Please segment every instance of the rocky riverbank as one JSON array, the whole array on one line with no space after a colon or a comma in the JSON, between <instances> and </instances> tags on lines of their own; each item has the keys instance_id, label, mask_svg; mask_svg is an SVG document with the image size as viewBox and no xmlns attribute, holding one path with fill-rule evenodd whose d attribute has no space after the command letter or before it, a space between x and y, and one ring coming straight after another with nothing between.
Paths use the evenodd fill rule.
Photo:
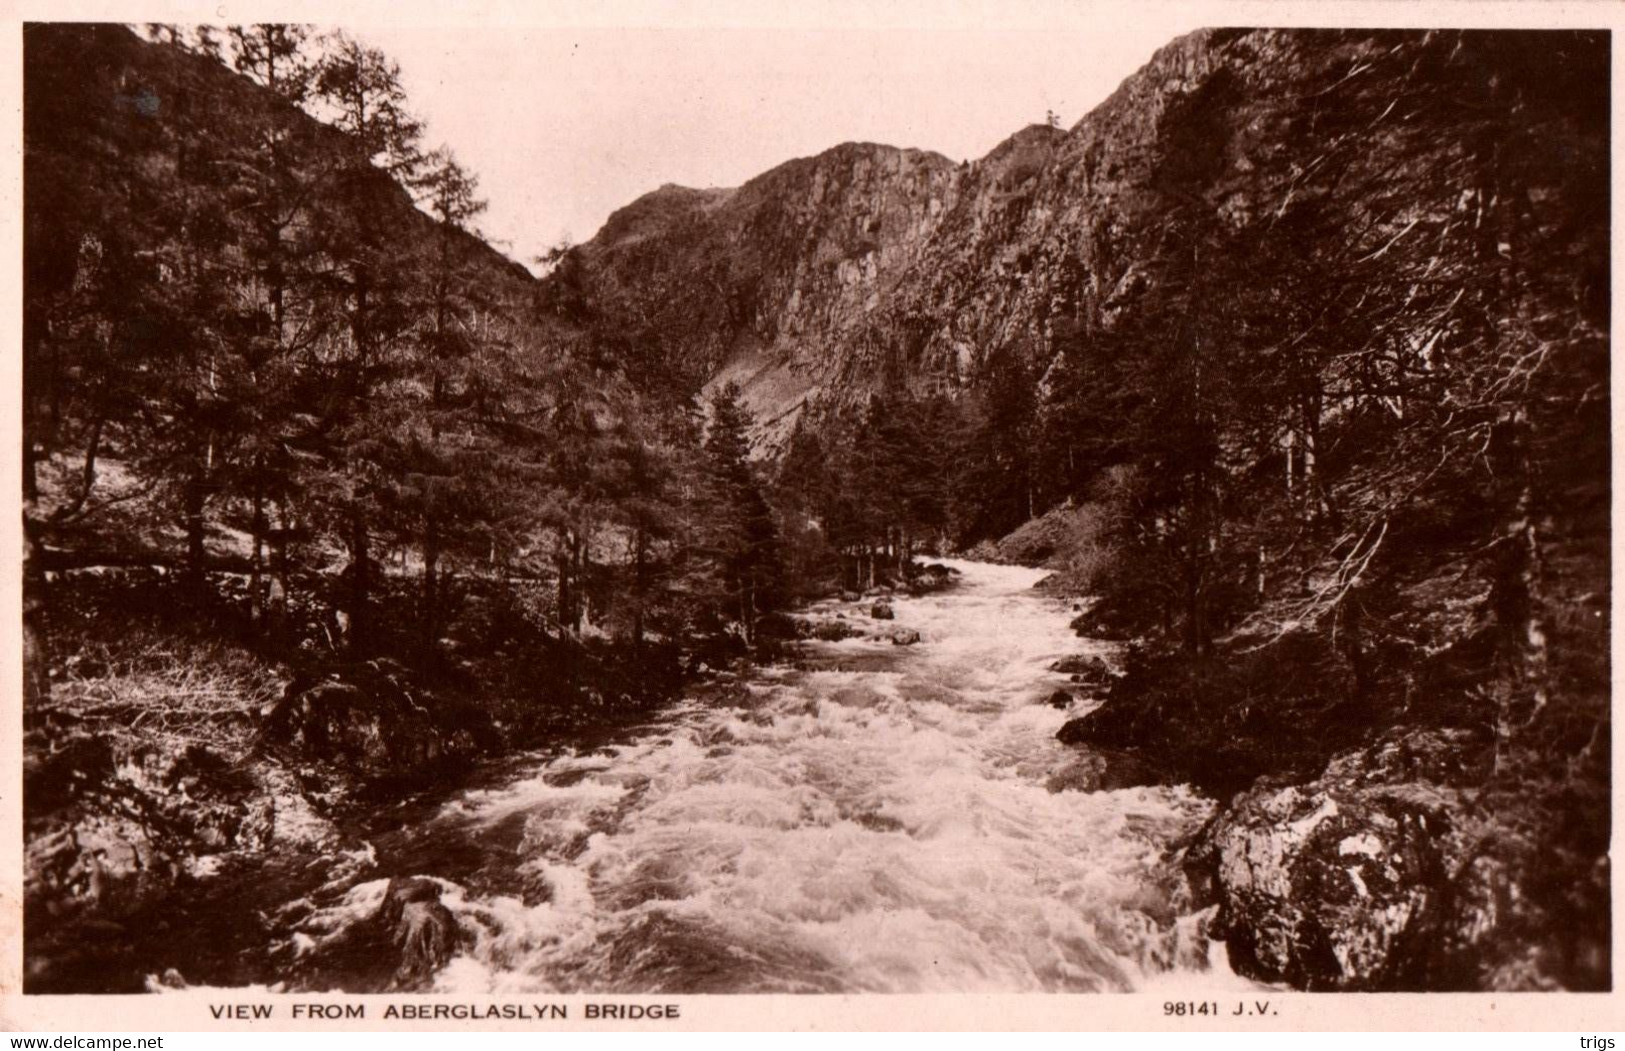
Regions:
<instances>
[{"instance_id":1,"label":"rocky riverbank","mask_svg":"<svg viewBox=\"0 0 1625 1051\"><path fill-rule=\"evenodd\" d=\"M247 984L263 978L240 960L263 948L276 895L328 877L331 859L366 855L365 831L375 816L412 799L446 793L509 751L602 735L661 706L699 671L706 656L650 645L637 656L613 646L532 635L497 639L480 658L409 666L394 656L347 660L308 644L272 650L238 640L229 579L218 581L201 607L192 608L169 575L139 568L58 574L52 582L50 685L24 714L26 988L31 992L135 992L169 967L185 964ZM414 936L401 941L406 956L437 943ZM425 909L400 910L419 927Z\"/></svg>"},{"instance_id":2,"label":"rocky riverbank","mask_svg":"<svg viewBox=\"0 0 1625 1051\"><path fill-rule=\"evenodd\" d=\"M445 797L515 750L593 741L639 720L738 657L723 646L696 647L680 655L650 645L640 654L546 640L503 652L512 667L494 659L461 675L430 674L391 658L275 660L225 639L201 640L186 627L148 620L103 644L102 616L126 605L131 588L165 590L162 579L122 572L57 581L59 659L51 664L49 697L28 710L25 736L27 987L31 992L133 992L176 965L249 985L265 976L238 958L262 953L276 909L286 897L334 878L330 859L368 856L367 834L381 814L420 799ZM408 989L439 967L456 943L429 884L391 887L354 940L374 944L376 964L345 976L345 985ZM889 623L893 588L877 588L858 605L832 602L764 619L758 656L771 657L796 639L872 637L906 647L920 635ZM922 568L894 593L919 595L949 587L956 574L939 565Z\"/></svg>"},{"instance_id":3,"label":"rocky riverbank","mask_svg":"<svg viewBox=\"0 0 1625 1051\"><path fill-rule=\"evenodd\" d=\"M1172 857L1191 881L1193 908L1216 907L1209 933L1225 941L1233 968L1244 976L1310 990L1524 990L1607 987L1608 931L1579 921L1608 895L1607 797L1586 786L1607 782L1595 773L1554 779L1541 753L1523 741L1499 741L1492 728L1470 718L1470 705L1445 703L1444 670L1461 673L1464 657L1458 650L1434 661L1431 694L1414 699L1406 711L1351 709L1335 681L1316 684L1301 675L1312 663L1302 654L1280 653L1272 688L1262 686L1268 662L1233 655L1227 662L1151 661L1130 650L1125 675L1098 676L1083 688L1097 705L1065 725L1057 736L1089 757L1091 776L1068 786L1092 789L1163 783L1193 783L1219 801L1216 816Z\"/></svg>"},{"instance_id":4,"label":"rocky riverbank","mask_svg":"<svg viewBox=\"0 0 1625 1051\"><path fill-rule=\"evenodd\" d=\"M140 992L149 977L177 964L254 983L263 976L231 962L234 949L262 950L268 938L267 916L289 889L331 880L331 859L367 856L366 832L381 814L418 798L443 796L508 751L541 743L545 735L496 722L489 711L462 698L422 690L409 668L381 659L297 675L280 683L268 669L261 690L219 684L208 705L173 690L140 707L88 704L85 695L151 688L126 668L59 688L55 703L31 714L25 739L27 986L30 992ZM399 962L381 971L376 988L407 987L442 963L449 946L432 901L409 888L381 903L377 925L395 949L379 958ZM648 710L642 704L556 730L567 739L588 739ZM258 903L261 884L279 888Z\"/></svg>"}]
</instances>

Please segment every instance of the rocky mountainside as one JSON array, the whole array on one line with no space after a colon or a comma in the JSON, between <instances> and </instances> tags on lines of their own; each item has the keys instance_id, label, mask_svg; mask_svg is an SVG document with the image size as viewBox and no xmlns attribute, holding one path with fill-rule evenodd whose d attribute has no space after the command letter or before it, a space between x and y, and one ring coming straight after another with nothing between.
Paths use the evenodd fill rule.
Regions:
<instances>
[{"instance_id":1,"label":"rocky mountainside","mask_svg":"<svg viewBox=\"0 0 1625 1051\"><path fill-rule=\"evenodd\" d=\"M1070 131L1037 123L1020 130L980 160L957 164L935 153L854 142L781 165L736 189L695 190L667 185L621 209L592 240L576 248L553 282L556 290L650 359L709 382L738 380L758 419L779 435L804 401L825 397L841 403L900 380L915 392L964 386L989 356L1008 346L1047 360L1056 323L1091 304L1106 304L1134 267L1113 246L1152 174L1144 150L1167 103L1230 69L1261 89L1290 74L1290 49L1273 34L1202 31L1172 42ZM1247 149L1239 145L1228 163L1245 169Z\"/></svg>"},{"instance_id":2,"label":"rocky mountainside","mask_svg":"<svg viewBox=\"0 0 1625 1051\"><path fill-rule=\"evenodd\" d=\"M176 181L182 142L196 160L223 156L234 140L241 144L249 116L269 109L287 117L289 152L299 157L307 180L356 166L359 150L352 136L288 106L265 88L208 56L144 41L124 26L104 24L36 24L25 33L26 110L26 266L31 306L71 290L88 238L102 241L104 254L118 247L97 224L117 219L116 209L147 210L145 221L155 228L178 213L185 188ZM416 206L406 190L379 171L369 187L376 199L351 186L345 195L334 185L323 186L324 198L346 221L362 200L385 213L387 225L402 241L427 244L439 236L440 224ZM462 247L488 284L508 296L526 295L533 281L526 269L475 237L458 234ZM151 230L138 226L126 231L132 241L149 237ZM86 208L87 200L101 200L100 208Z\"/></svg>"},{"instance_id":3,"label":"rocky mountainside","mask_svg":"<svg viewBox=\"0 0 1625 1051\"><path fill-rule=\"evenodd\" d=\"M662 189L616 215L597 238L564 256L542 296L617 344L628 366L688 389L737 381L758 422L758 452L779 453L785 502L819 525L799 542L838 550L852 579L924 537L961 545L1029 532L1077 536L1067 589L1098 599L1074 623L1080 634L1128 642L1128 670L1061 739L1123 755L1138 777L1197 783L1228 803L1195 852L1238 969L1308 988L1604 988L1610 981L1599 917L1607 915L1609 467L1608 40L1598 33L1210 29L1173 41L1074 128L1029 127L970 164L882 146L848 145L784 165L735 190Z\"/></svg>"},{"instance_id":4,"label":"rocky mountainside","mask_svg":"<svg viewBox=\"0 0 1625 1051\"><path fill-rule=\"evenodd\" d=\"M246 885L286 849L334 851L325 808L381 790L402 769L438 779L484 751L637 716L691 673L792 644L794 600L865 591L884 622L891 590L944 584L914 557L974 545L1058 571L1048 587L1076 602L1073 629L1113 660L1061 667L1088 696L1057 737L1082 751L1077 791L1188 783L1215 801L1215 820L1167 856L1240 974L1307 989L1608 989L1610 771L1609 39L1605 33L1212 30L1174 41L1072 130L1031 125L976 162L862 143L785 164L734 190L665 187L629 205L539 281L470 234L476 182L444 149L418 154L419 175L383 165L412 134L371 124L392 96L387 58L338 44L302 57L299 26L233 27L234 47L110 26L32 26L25 33L24 503L30 982L37 991L108 987L110 966L139 986L139 965L73 949L129 946L103 923L169 944L171 906L219 872L180 859L223 852ZM371 933L449 953L445 909L414 883L388 892ZM356 130L313 119L311 84ZM899 627L891 642L930 647L930 636ZM705 426L688 410L709 387Z\"/></svg>"}]
</instances>

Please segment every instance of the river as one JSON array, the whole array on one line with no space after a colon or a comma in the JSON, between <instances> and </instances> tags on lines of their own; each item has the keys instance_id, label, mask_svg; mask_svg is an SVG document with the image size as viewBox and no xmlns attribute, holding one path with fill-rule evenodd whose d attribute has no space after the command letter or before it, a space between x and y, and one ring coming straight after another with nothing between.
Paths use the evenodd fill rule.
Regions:
<instances>
[{"instance_id":1,"label":"river","mask_svg":"<svg viewBox=\"0 0 1625 1051\"><path fill-rule=\"evenodd\" d=\"M391 875L432 876L463 933L462 948L433 978L434 991L764 992L1103 991L1147 988L1180 972L1207 970L1206 986L1235 981L1184 908L1179 877L1165 852L1212 814L1212 803L1184 787L1052 792L1050 783L1079 756L1053 739L1070 713L1043 703L1067 678L1047 669L1059 657L1091 650L1068 629L1066 608L1030 589L1041 572L957 561L959 584L943 593L894 599L895 622L870 621L867 605L827 603L810 612L828 619L836 612L881 637L809 643L799 667L769 667L696 693L658 719L613 744L525 758L494 779L428 808L334 873L325 889L286 908L282 957L316 957L339 932L376 909ZM919 644L899 647L883 635L891 627L919 632Z\"/></svg>"}]
</instances>

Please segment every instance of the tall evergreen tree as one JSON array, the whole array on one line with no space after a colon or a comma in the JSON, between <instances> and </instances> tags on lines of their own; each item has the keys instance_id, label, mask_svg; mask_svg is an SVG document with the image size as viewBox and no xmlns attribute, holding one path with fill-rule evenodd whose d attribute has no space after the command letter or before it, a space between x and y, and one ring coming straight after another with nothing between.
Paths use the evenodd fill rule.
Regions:
<instances>
[{"instance_id":1,"label":"tall evergreen tree","mask_svg":"<svg viewBox=\"0 0 1625 1051\"><path fill-rule=\"evenodd\" d=\"M707 521L702 526L701 550L717 570L721 591L717 597L722 615L738 624L745 642L754 643L757 617L778 605L781 581L779 543L772 512L764 496L750 458L749 432L753 422L742 401L739 385L729 382L715 392L710 403L710 416L704 444Z\"/></svg>"}]
</instances>

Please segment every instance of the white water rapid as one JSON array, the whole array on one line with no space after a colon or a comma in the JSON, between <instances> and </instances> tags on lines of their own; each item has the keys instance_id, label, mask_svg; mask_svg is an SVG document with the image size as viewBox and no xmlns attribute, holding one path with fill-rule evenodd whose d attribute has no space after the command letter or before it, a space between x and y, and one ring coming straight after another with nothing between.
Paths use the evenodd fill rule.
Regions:
<instances>
[{"instance_id":1,"label":"white water rapid","mask_svg":"<svg viewBox=\"0 0 1625 1051\"><path fill-rule=\"evenodd\" d=\"M627 744L536 761L501 787L464 792L416 830L426 846L418 873L436 878L467 937L461 951L433 979L436 991L658 991L689 992L1126 990L1154 985L1166 972L1215 969L1205 984L1234 982L1184 911L1166 848L1206 820L1212 804L1184 788L1051 792L1050 778L1079 757L1053 739L1069 714L1043 703L1067 678L1046 669L1057 657L1088 650L1068 629L1065 607L1030 590L1038 571L957 561L959 586L924 598L896 597L893 624L870 621L867 605L830 605L867 630L914 629L922 642L903 648L884 638L808 644L809 669L770 668L753 673L743 690L695 697ZM358 883L306 925L317 931L375 908L387 880Z\"/></svg>"}]
</instances>

